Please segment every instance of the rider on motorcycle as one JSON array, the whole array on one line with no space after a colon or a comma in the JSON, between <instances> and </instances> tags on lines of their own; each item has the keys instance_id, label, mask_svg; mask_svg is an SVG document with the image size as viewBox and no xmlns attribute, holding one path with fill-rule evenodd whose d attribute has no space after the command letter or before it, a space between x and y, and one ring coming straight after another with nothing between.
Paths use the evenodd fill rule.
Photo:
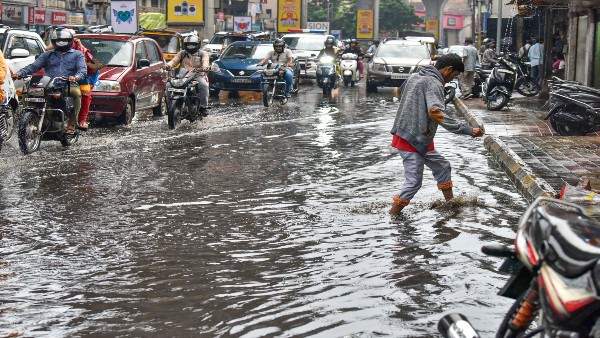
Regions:
<instances>
[{"instance_id":1,"label":"rider on motorcycle","mask_svg":"<svg viewBox=\"0 0 600 338\"><path fill-rule=\"evenodd\" d=\"M51 78L62 77L67 77L70 83L70 95L74 100L74 112L73 116L68 116L69 121L65 133L70 134L74 133L77 122L78 115L81 107L81 93L77 82L87 76L87 67L84 56L80 51L72 49L74 39L72 33L67 29L56 29L51 35L51 42L55 49L43 53L31 64L21 69L12 75L13 79L21 78L36 72L43 68L45 71L45 75Z\"/></svg>"},{"instance_id":2,"label":"rider on motorcycle","mask_svg":"<svg viewBox=\"0 0 600 338\"><path fill-rule=\"evenodd\" d=\"M330 36L328 37L327 37L324 43L324 47L320 52L317 57L317 59L324 55L330 56L335 58L337 57L339 52L338 48L334 46L334 38Z\"/></svg>"},{"instance_id":3,"label":"rider on motorcycle","mask_svg":"<svg viewBox=\"0 0 600 338\"><path fill-rule=\"evenodd\" d=\"M190 35L183 40L183 50L176 54L176 56L164 66L165 69L169 69L181 64L182 69L179 71L187 71L195 69L201 69L202 71L195 74L197 82L196 89L198 96L198 104L200 108L200 115L207 116L209 89L208 82L206 76L206 72L209 68L209 54L200 50L200 39L195 35ZM169 82L166 87L170 87Z\"/></svg>"},{"instance_id":4,"label":"rider on motorcycle","mask_svg":"<svg viewBox=\"0 0 600 338\"><path fill-rule=\"evenodd\" d=\"M294 60L293 55L290 49L285 48L285 43L283 39L276 39L273 43L273 50L268 52L264 59L259 62L256 66L262 66L270 60L277 65L283 65L287 66L286 70L283 76L285 81L285 96L289 98L291 96L290 92L293 81L293 74L290 67L294 67Z\"/></svg>"},{"instance_id":5,"label":"rider on motorcycle","mask_svg":"<svg viewBox=\"0 0 600 338\"><path fill-rule=\"evenodd\" d=\"M356 39L351 39L350 42L349 48L346 48L343 53L343 54L352 53L356 54L358 57L358 67L359 73L362 77L363 73L363 63L362 59L364 55L364 51L358 46L357 41Z\"/></svg>"}]
</instances>

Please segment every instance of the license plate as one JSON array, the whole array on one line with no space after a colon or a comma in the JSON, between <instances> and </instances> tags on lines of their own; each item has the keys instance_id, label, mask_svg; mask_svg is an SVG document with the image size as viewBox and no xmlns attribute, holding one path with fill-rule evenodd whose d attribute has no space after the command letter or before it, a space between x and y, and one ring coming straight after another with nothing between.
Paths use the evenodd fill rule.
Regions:
<instances>
[{"instance_id":1,"label":"license plate","mask_svg":"<svg viewBox=\"0 0 600 338\"><path fill-rule=\"evenodd\" d=\"M408 74L392 74L391 77L391 79L406 79L408 78Z\"/></svg>"},{"instance_id":2,"label":"license plate","mask_svg":"<svg viewBox=\"0 0 600 338\"><path fill-rule=\"evenodd\" d=\"M45 102L45 99L43 98L30 97L26 97L25 100L25 101L32 102Z\"/></svg>"},{"instance_id":3,"label":"license plate","mask_svg":"<svg viewBox=\"0 0 600 338\"><path fill-rule=\"evenodd\" d=\"M269 80L277 79L276 78L276 76L264 76L264 79Z\"/></svg>"},{"instance_id":4,"label":"license plate","mask_svg":"<svg viewBox=\"0 0 600 338\"><path fill-rule=\"evenodd\" d=\"M184 89L168 88L169 93L170 92L174 92L183 93L186 91Z\"/></svg>"},{"instance_id":5,"label":"license plate","mask_svg":"<svg viewBox=\"0 0 600 338\"><path fill-rule=\"evenodd\" d=\"M251 80L250 79L238 78L234 78L236 79L232 79L231 82L236 83L251 83Z\"/></svg>"}]
</instances>

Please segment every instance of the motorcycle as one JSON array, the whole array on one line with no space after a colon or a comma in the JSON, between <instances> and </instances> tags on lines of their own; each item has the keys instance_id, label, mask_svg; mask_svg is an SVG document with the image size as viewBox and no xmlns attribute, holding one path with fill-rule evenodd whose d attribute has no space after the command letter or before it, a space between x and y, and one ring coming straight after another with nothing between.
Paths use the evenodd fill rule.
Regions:
<instances>
[{"instance_id":1,"label":"motorcycle","mask_svg":"<svg viewBox=\"0 0 600 338\"><path fill-rule=\"evenodd\" d=\"M448 104L453 101L454 98L456 94L457 85L457 81L452 81L448 83L447 82L444 86L445 94L445 104Z\"/></svg>"},{"instance_id":2,"label":"motorcycle","mask_svg":"<svg viewBox=\"0 0 600 338\"><path fill-rule=\"evenodd\" d=\"M483 100L486 104L488 109L493 111L500 110L507 105L515 87L517 77L516 76L516 65L510 61L503 58L499 58L497 63L484 85L483 90Z\"/></svg>"},{"instance_id":3,"label":"motorcycle","mask_svg":"<svg viewBox=\"0 0 600 338\"><path fill-rule=\"evenodd\" d=\"M515 89L523 96L530 97L538 95L541 89L540 85L536 81L530 77L530 70L521 57L520 59L517 54L511 53L510 54L506 54L505 58L510 61L515 65L516 77Z\"/></svg>"},{"instance_id":4,"label":"motorcycle","mask_svg":"<svg viewBox=\"0 0 600 338\"><path fill-rule=\"evenodd\" d=\"M318 85L322 88L324 94L330 94L332 90L338 88L338 79L336 59L333 57L325 55L319 58L316 73Z\"/></svg>"},{"instance_id":5,"label":"motorcycle","mask_svg":"<svg viewBox=\"0 0 600 338\"><path fill-rule=\"evenodd\" d=\"M67 133L68 117L74 113L74 100L69 94L71 85L76 85L69 82L67 77L59 77L51 78L47 76L29 76L25 78L25 88L23 92L24 100L24 104L23 113L19 123L18 132L19 146L23 154L30 154L38 150L42 139L47 140L58 140L65 147L69 147L78 141L79 136L79 132Z\"/></svg>"},{"instance_id":6,"label":"motorcycle","mask_svg":"<svg viewBox=\"0 0 600 338\"><path fill-rule=\"evenodd\" d=\"M501 245L484 245L481 250L488 255L506 258L499 270L511 275L498 295L514 299L514 303L507 312L497 332L495 337L539 337L548 338L571 337L600 337L600 223L587 215L582 207L572 203L543 197L538 197L528 208L520 220L513 247ZM444 337L480 337L468 322L467 318L459 314L451 314L444 317L438 324L438 329Z\"/></svg>"},{"instance_id":7,"label":"motorcycle","mask_svg":"<svg viewBox=\"0 0 600 338\"><path fill-rule=\"evenodd\" d=\"M195 80L197 74L201 72L206 72L207 70L197 68L189 70L184 68L180 68L177 75L173 76L174 69L169 71L168 81L171 86L167 89L169 98L168 117L168 125L170 129L178 128L183 118L193 122L207 115L206 112L207 108L200 107L197 87L198 81Z\"/></svg>"},{"instance_id":8,"label":"motorcycle","mask_svg":"<svg viewBox=\"0 0 600 338\"><path fill-rule=\"evenodd\" d=\"M545 119L550 119L551 125L560 135L567 136L582 136L599 129L600 125L600 90L584 86L578 82L562 80L554 76L549 82L551 89L550 98L551 108Z\"/></svg>"},{"instance_id":9,"label":"motorcycle","mask_svg":"<svg viewBox=\"0 0 600 338\"><path fill-rule=\"evenodd\" d=\"M358 71L358 55L353 53L342 54L342 59L340 67L340 71L342 75L343 79L344 86L348 87L349 83L353 88L355 84L360 80L360 74Z\"/></svg>"},{"instance_id":10,"label":"motorcycle","mask_svg":"<svg viewBox=\"0 0 600 338\"><path fill-rule=\"evenodd\" d=\"M11 73L8 71L2 89L5 95L4 100L0 104L0 151L3 143L9 141L14 133L16 117L16 112L18 108L18 99L14 85L14 83L11 78Z\"/></svg>"},{"instance_id":11,"label":"motorcycle","mask_svg":"<svg viewBox=\"0 0 600 338\"><path fill-rule=\"evenodd\" d=\"M264 69L258 71L261 76L261 83L262 99L264 107L268 107L273 104L274 100L277 100L281 105L285 105L289 99L285 95L285 87L286 85L284 75L287 69L284 65L274 65L273 62L269 60L266 64Z\"/></svg>"}]
</instances>

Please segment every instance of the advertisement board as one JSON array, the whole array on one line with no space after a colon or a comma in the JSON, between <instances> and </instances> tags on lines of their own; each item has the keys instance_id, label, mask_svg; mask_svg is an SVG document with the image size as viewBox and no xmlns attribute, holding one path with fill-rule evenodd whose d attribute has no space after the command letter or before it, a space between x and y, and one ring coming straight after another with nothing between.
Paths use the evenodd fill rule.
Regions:
<instances>
[{"instance_id":1,"label":"advertisement board","mask_svg":"<svg viewBox=\"0 0 600 338\"><path fill-rule=\"evenodd\" d=\"M3 22L8 21L17 22L21 22L22 10L22 6L4 5L2 9L1 17Z\"/></svg>"},{"instance_id":2,"label":"advertisement board","mask_svg":"<svg viewBox=\"0 0 600 338\"><path fill-rule=\"evenodd\" d=\"M327 34L330 30L329 27L329 22L307 22L307 29L325 30Z\"/></svg>"},{"instance_id":3,"label":"advertisement board","mask_svg":"<svg viewBox=\"0 0 600 338\"><path fill-rule=\"evenodd\" d=\"M431 33L433 33L436 40L438 39L439 25L439 21L437 20L426 20L425 23L425 31Z\"/></svg>"},{"instance_id":4,"label":"advertisement board","mask_svg":"<svg viewBox=\"0 0 600 338\"><path fill-rule=\"evenodd\" d=\"M46 20L46 10L34 9L34 23L37 24L45 24Z\"/></svg>"},{"instance_id":5,"label":"advertisement board","mask_svg":"<svg viewBox=\"0 0 600 338\"><path fill-rule=\"evenodd\" d=\"M374 22L374 15L373 10L357 10L357 28L356 35L357 39L373 39L374 33L374 28L373 30Z\"/></svg>"},{"instance_id":6,"label":"advertisement board","mask_svg":"<svg viewBox=\"0 0 600 338\"><path fill-rule=\"evenodd\" d=\"M204 22L204 0L167 0L167 24L184 25L188 24L195 25Z\"/></svg>"},{"instance_id":7,"label":"advertisement board","mask_svg":"<svg viewBox=\"0 0 600 338\"><path fill-rule=\"evenodd\" d=\"M111 12L111 24L115 33L121 33L132 34L138 32L138 16L137 1L126 0L126 1L117 0L113 0L111 3L110 14Z\"/></svg>"},{"instance_id":8,"label":"advertisement board","mask_svg":"<svg viewBox=\"0 0 600 338\"><path fill-rule=\"evenodd\" d=\"M235 32L239 32L250 31L252 27L251 21L251 17L249 16L234 16L233 18L234 26L234 30Z\"/></svg>"},{"instance_id":9,"label":"advertisement board","mask_svg":"<svg viewBox=\"0 0 600 338\"><path fill-rule=\"evenodd\" d=\"M70 13L69 18L69 23L75 25L80 25L84 24L85 20L84 19L84 13Z\"/></svg>"},{"instance_id":10,"label":"advertisement board","mask_svg":"<svg viewBox=\"0 0 600 338\"><path fill-rule=\"evenodd\" d=\"M54 25L65 25L67 22L67 12L57 11L53 11L51 14L51 23Z\"/></svg>"},{"instance_id":11,"label":"advertisement board","mask_svg":"<svg viewBox=\"0 0 600 338\"><path fill-rule=\"evenodd\" d=\"M289 32L290 29L301 29L301 17L302 13L301 8L301 0L278 0L278 32L282 33L285 32Z\"/></svg>"}]
</instances>

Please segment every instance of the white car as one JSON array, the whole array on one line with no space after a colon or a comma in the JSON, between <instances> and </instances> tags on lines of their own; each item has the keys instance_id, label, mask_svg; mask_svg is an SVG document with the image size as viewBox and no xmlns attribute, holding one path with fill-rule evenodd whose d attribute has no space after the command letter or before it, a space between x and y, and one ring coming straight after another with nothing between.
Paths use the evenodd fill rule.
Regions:
<instances>
[{"instance_id":1,"label":"white car","mask_svg":"<svg viewBox=\"0 0 600 338\"><path fill-rule=\"evenodd\" d=\"M15 73L24 67L34 62L36 57L45 51L45 46L43 41L37 33L18 29L12 29L7 26L0 26L0 35L1 49L4 54L7 64L11 71L11 72ZM25 83L21 80L16 80L14 86L20 91Z\"/></svg>"}]
</instances>

